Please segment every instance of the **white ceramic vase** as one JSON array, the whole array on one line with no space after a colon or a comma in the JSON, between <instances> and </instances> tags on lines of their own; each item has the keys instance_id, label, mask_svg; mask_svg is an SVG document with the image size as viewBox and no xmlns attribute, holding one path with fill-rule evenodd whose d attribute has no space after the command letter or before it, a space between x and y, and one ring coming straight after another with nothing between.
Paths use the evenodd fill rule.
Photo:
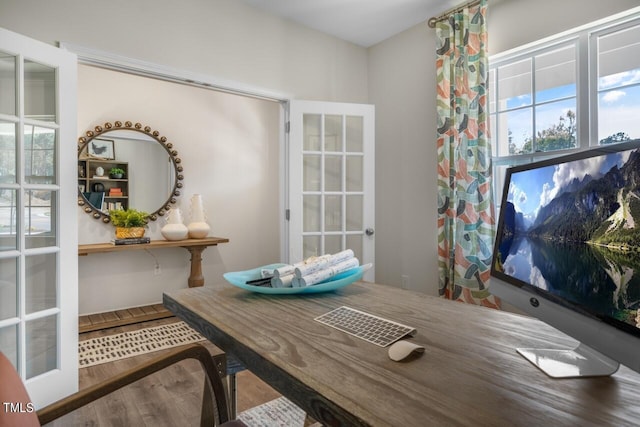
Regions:
<instances>
[{"instance_id":1,"label":"white ceramic vase","mask_svg":"<svg viewBox=\"0 0 640 427\"><path fill-rule=\"evenodd\" d=\"M165 239L170 241L181 240L187 239L189 235L189 231L187 227L183 222L182 214L179 208L169 210L166 220L166 224L161 228L161 233Z\"/></svg>"},{"instance_id":2,"label":"white ceramic vase","mask_svg":"<svg viewBox=\"0 0 640 427\"><path fill-rule=\"evenodd\" d=\"M188 226L188 234L190 238L203 238L207 237L211 227L207 223L202 201L202 198L200 194L194 194L191 199L191 221Z\"/></svg>"}]
</instances>

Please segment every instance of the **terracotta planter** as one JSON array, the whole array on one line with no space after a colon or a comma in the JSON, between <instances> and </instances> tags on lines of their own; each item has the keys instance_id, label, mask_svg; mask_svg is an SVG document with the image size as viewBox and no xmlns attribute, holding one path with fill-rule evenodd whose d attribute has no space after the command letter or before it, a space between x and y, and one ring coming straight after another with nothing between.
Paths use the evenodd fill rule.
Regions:
<instances>
[{"instance_id":1,"label":"terracotta planter","mask_svg":"<svg viewBox=\"0 0 640 427\"><path fill-rule=\"evenodd\" d=\"M144 236L145 231L144 227L116 227L115 234L117 239L136 238L140 238Z\"/></svg>"}]
</instances>

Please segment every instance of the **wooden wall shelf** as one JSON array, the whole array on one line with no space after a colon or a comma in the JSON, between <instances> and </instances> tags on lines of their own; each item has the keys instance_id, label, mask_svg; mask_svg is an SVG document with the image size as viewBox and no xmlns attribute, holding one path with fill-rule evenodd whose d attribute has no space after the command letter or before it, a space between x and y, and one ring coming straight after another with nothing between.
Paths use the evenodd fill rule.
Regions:
<instances>
[{"instance_id":1,"label":"wooden wall shelf","mask_svg":"<svg viewBox=\"0 0 640 427\"><path fill-rule=\"evenodd\" d=\"M111 243L83 244L78 246L78 256L85 256L90 254L114 252L150 249L157 249L177 247L181 247L187 249L191 254L191 271L188 280L189 287L196 287L204 285L204 278L202 274L202 267L201 263L202 257L202 253L207 247L229 242L229 238L211 237L200 239L189 239L177 241L157 240L153 240L149 243L145 244L119 245L115 245Z\"/></svg>"}]
</instances>

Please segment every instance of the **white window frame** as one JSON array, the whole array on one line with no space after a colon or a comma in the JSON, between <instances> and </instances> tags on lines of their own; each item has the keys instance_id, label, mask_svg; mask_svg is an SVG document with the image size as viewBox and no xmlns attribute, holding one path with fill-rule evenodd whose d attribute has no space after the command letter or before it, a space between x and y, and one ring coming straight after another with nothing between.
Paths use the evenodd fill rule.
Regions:
<instances>
[{"instance_id":1,"label":"white window frame","mask_svg":"<svg viewBox=\"0 0 640 427\"><path fill-rule=\"evenodd\" d=\"M639 7L517 48L498 54L489 57L489 72L492 73L498 67L530 58L575 42L577 47L576 58L576 105L577 143L576 148L570 149L502 156L494 155L493 159L494 177L494 188L497 194L496 205L500 203L499 196L504 180L504 171L506 167L524 164L590 148L599 144L598 133L598 60L597 42L598 37L628 28L640 24L640 7ZM497 124L498 117L496 112L489 111L490 116ZM497 134L492 136L492 143L497 144L505 142L496 141ZM534 98L531 106L535 109L537 105ZM535 130L534 122L531 129ZM488 90L495 90L492 86Z\"/></svg>"},{"instance_id":2,"label":"white window frame","mask_svg":"<svg viewBox=\"0 0 640 427\"><path fill-rule=\"evenodd\" d=\"M535 57L537 57L566 47L575 46L576 50L576 110L576 116L583 108L580 104L581 98L586 99L587 97L580 97L580 84L583 79L582 66L582 61L586 66L585 56L580 54L580 38L575 36L555 40L553 43L532 49L527 49L522 52L517 52L504 58L498 60L494 59L490 59L490 73L503 66L529 59L531 60L532 68L535 69ZM499 123L500 120L499 115L507 111L514 111L532 108L532 135L535 140L536 116L535 112L536 108L542 106L563 100L573 98L573 96L556 99L549 101L544 101L538 102L536 98L536 78L535 71L532 70L532 83L531 104L521 107L498 111L490 111L490 115L495 117L494 123ZM505 156L496 156L502 158L517 158L534 154L542 154L540 153L527 153L525 154L517 154ZM499 95L497 85L497 81L492 80L491 82L496 84L488 90L496 92L496 104L498 101ZM576 136L578 145L581 145L581 132L579 128ZM573 151L574 149L556 150L554 152L562 152ZM497 132L492 132L493 142L498 136Z\"/></svg>"}]
</instances>

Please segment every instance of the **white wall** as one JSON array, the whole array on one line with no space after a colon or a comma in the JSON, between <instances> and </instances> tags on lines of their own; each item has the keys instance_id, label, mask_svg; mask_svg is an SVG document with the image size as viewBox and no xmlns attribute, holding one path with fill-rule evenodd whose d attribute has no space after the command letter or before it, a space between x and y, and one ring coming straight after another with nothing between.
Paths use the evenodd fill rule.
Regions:
<instances>
[{"instance_id":1,"label":"white wall","mask_svg":"<svg viewBox=\"0 0 640 427\"><path fill-rule=\"evenodd\" d=\"M376 108L376 282L400 286L403 274L408 276L409 289L429 290L433 284L437 287L435 232L436 218L436 179L435 130L436 124L435 107L435 86L433 42L431 31L426 24L422 24L370 49L369 67L370 101Z\"/></svg>"},{"instance_id":2,"label":"white wall","mask_svg":"<svg viewBox=\"0 0 640 427\"><path fill-rule=\"evenodd\" d=\"M235 0L148 0L78 1L0 0L0 26L53 45L60 41L207 76L238 87L250 87L301 99L362 103L367 101L367 53L365 49L257 10ZM279 108L277 104L112 73L81 65L79 75L78 134L106 121L123 120L138 121L157 129L175 143L185 166L185 184L180 204L187 215L188 197L194 193L202 193L214 236L230 237L230 243L204 250L203 271L207 283L222 280L221 273L279 261L280 254L278 205L274 198L278 190ZM80 313L84 314L159 302L163 291L184 287L189 271L189 252L179 249L119 254L90 255L79 260L80 290ZM102 242L111 240L113 229L79 212L80 243ZM147 230L151 236L159 239L159 224L155 223ZM153 276L155 258L160 262L162 275ZM69 141L69 149L75 150L75 141Z\"/></svg>"},{"instance_id":3,"label":"white wall","mask_svg":"<svg viewBox=\"0 0 640 427\"><path fill-rule=\"evenodd\" d=\"M0 0L0 26L47 43L66 42L174 68L186 70L291 95L299 99L315 99L328 101L367 102L367 88L366 49L258 10L236 0L59 0L53 1L31 0Z\"/></svg>"},{"instance_id":4,"label":"white wall","mask_svg":"<svg viewBox=\"0 0 640 427\"><path fill-rule=\"evenodd\" d=\"M376 167L378 172L376 176L376 281L401 287L403 275L409 276L409 287L436 295L438 287L437 272L437 184L435 84L435 32L424 23L414 27L369 49L369 102L376 105ZM490 1L487 18L490 54L498 53L637 6L637 0L612 0L605 2L598 0L541 0L534 2L527 0Z\"/></svg>"},{"instance_id":5,"label":"white wall","mask_svg":"<svg viewBox=\"0 0 640 427\"><path fill-rule=\"evenodd\" d=\"M279 203L277 198L279 183L279 132L280 104L259 100L80 65L78 76L78 135L106 122L131 121L150 126L173 143L184 168L182 195L177 203L188 223L190 195L201 193L211 230L210 235L229 238L231 242L206 249L203 253L203 271L206 283L220 281L224 272L244 269L279 261L280 253ZM189 253L181 248L88 255L79 259L79 312L85 314L159 302L163 291L184 288L189 274ZM113 239L114 227L94 219L78 208L79 243L96 243ZM161 219L148 225L147 236L161 240L160 228L166 223ZM160 263L161 275L153 275L156 259Z\"/></svg>"},{"instance_id":6,"label":"white wall","mask_svg":"<svg viewBox=\"0 0 640 427\"><path fill-rule=\"evenodd\" d=\"M0 26L48 43L62 41L245 84L302 99L371 103L376 105L377 164L376 191L376 281L400 286L403 274L409 276L410 287L433 294L437 292L435 99L434 32L423 23L367 50L258 11L235 0L150 0L76 1L0 0ZM240 100L231 112L212 101L185 102L159 108L155 99L135 101L131 92L120 102L91 111L87 100L80 100L79 132L103 120L128 119L147 122L174 140L186 159L186 195L207 189L211 182L227 184L232 162L210 166L199 145L215 147L214 155L237 162L245 156L271 152L264 139L257 143L241 136L249 119L263 138L270 139L270 131L259 128L274 112L269 107L250 113ZM82 312L98 311L108 304L110 308L147 302L152 295L156 302L166 286L183 286L188 256L177 249L157 252L164 275L149 276L154 260L143 252L133 257L114 255L88 257L80 261L81 289L85 287ZM637 0L541 1L515 0L489 1L489 52L496 53L637 6ZM230 237L233 243L205 250L205 276L215 281L223 271L244 267L243 262L269 262L273 248L257 248L272 237L264 229L274 227L278 219L250 220L249 232L238 234L238 221L231 216L232 209L244 206L243 196L223 186L206 198L214 233ZM190 138L188 123L173 116L173 112L199 113L199 108L215 110L234 129L226 129L235 143L223 144L217 133L200 126L197 136ZM93 235L96 242L107 240L107 230L95 222L80 220L81 235ZM127 295L126 301L104 301L106 293ZM219 218L218 212L223 206L231 212ZM199 117L196 123L208 123L211 116ZM96 276L107 271L113 272L102 280ZM122 277L123 285L113 283ZM264 168L276 168L272 162Z\"/></svg>"},{"instance_id":7,"label":"white wall","mask_svg":"<svg viewBox=\"0 0 640 427\"><path fill-rule=\"evenodd\" d=\"M489 28L489 44L490 54L495 54L554 35L559 33L639 6L638 0L610 0L606 1L594 0L536 0L533 6L531 1L523 0L502 0L493 7L490 0L487 21Z\"/></svg>"}]
</instances>

